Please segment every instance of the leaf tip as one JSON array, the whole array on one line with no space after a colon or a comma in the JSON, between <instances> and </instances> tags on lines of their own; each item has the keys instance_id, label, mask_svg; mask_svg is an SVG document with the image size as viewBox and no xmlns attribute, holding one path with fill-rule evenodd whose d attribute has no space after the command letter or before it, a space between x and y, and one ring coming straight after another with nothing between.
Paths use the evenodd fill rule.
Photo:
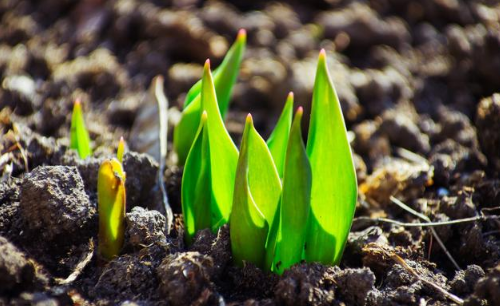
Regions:
<instances>
[{"instance_id":1,"label":"leaf tip","mask_svg":"<svg viewBox=\"0 0 500 306\"><path fill-rule=\"evenodd\" d=\"M326 52L324 48L323 47L320 51L319 55L319 59L322 60L326 60Z\"/></svg>"},{"instance_id":2,"label":"leaf tip","mask_svg":"<svg viewBox=\"0 0 500 306\"><path fill-rule=\"evenodd\" d=\"M295 115L298 120L300 120L302 118L303 112L303 107L301 106L299 106L296 111L296 114Z\"/></svg>"},{"instance_id":3,"label":"leaf tip","mask_svg":"<svg viewBox=\"0 0 500 306\"><path fill-rule=\"evenodd\" d=\"M207 72L205 71L210 71L210 59L207 59L205 62L204 67L204 71Z\"/></svg>"},{"instance_id":4,"label":"leaf tip","mask_svg":"<svg viewBox=\"0 0 500 306\"><path fill-rule=\"evenodd\" d=\"M203 112L201 117L201 121L202 123L206 122L208 115L206 110L204 111Z\"/></svg>"},{"instance_id":5,"label":"leaf tip","mask_svg":"<svg viewBox=\"0 0 500 306\"><path fill-rule=\"evenodd\" d=\"M253 118L251 114L249 113L246 118L246 124L253 124Z\"/></svg>"},{"instance_id":6,"label":"leaf tip","mask_svg":"<svg viewBox=\"0 0 500 306\"><path fill-rule=\"evenodd\" d=\"M242 28L242 30L241 28L238 32L237 39L237 41L242 42L246 42L246 38L247 34L246 30Z\"/></svg>"},{"instance_id":7,"label":"leaf tip","mask_svg":"<svg viewBox=\"0 0 500 306\"><path fill-rule=\"evenodd\" d=\"M76 98L74 101L73 108L74 106L74 110L79 109L81 109L81 102L80 98Z\"/></svg>"},{"instance_id":8,"label":"leaf tip","mask_svg":"<svg viewBox=\"0 0 500 306\"><path fill-rule=\"evenodd\" d=\"M290 91L287 97L288 100L294 99L294 93L291 91Z\"/></svg>"}]
</instances>

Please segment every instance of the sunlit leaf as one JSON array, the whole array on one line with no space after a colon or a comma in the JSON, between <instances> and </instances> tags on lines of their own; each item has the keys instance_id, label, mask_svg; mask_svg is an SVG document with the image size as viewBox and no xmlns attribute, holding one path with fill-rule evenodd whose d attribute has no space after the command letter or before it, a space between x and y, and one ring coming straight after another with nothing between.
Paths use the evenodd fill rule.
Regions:
<instances>
[{"instance_id":1,"label":"sunlit leaf","mask_svg":"<svg viewBox=\"0 0 500 306\"><path fill-rule=\"evenodd\" d=\"M217 94L218 107L223 118L227 112L232 90L237 78L239 70L246 44L246 34L245 30L240 30L237 39L226 55L222 63L214 72L213 76L216 94ZM202 84L201 80L190 89L187 95L184 106L181 119L174 131L174 147L178 157L178 164L183 165L195 136L199 123L202 111L201 102L201 92Z\"/></svg>"},{"instance_id":2,"label":"sunlit leaf","mask_svg":"<svg viewBox=\"0 0 500 306\"><path fill-rule=\"evenodd\" d=\"M281 275L284 270L297 263L302 259L306 237L308 217L310 209L311 183L311 168L302 137L301 126L301 122L303 111L300 107L296 114L291 129L286 154L280 212L281 216L281 220L275 247L274 263L272 270Z\"/></svg>"},{"instance_id":3,"label":"sunlit leaf","mask_svg":"<svg viewBox=\"0 0 500 306\"><path fill-rule=\"evenodd\" d=\"M236 168L238 157L238 151L224 125L219 110L212 77L210 70L210 64L207 60L202 81L201 106L204 112L202 119L195 141L188 155L182 181L182 204L186 215L193 214L192 222L189 216L185 217L188 222L187 227L188 243L196 231L209 227L214 232L221 226L228 222L232 204ZM210 213L206 214L207 206ZM202 217L197 214L204 213ZM205 219L209 217L209 222Z\"/></svg>"},{"instance_id":4,"label":"sunlit leaf","mask_svg":"<svg viewBox=\"0 0 500 306\"><path fill-rule=\"evenodd\" d=\"M99 225L98 246L98 253L104 259L109 260L118 255L123 245L124 237L124 221L126 206L125 181L125 174L121 164L116 158L110 160L106 160L101 164L98 175L98 184L97 188L98 198Z\"/></svg>"},{"instance_id":5,"label":"sunlit leaf","mask_svg":"<svg viewBox=\"0 0 500 306\"><path fill-rule=\"evenodd\" d=\"M264 266L266 244L269 227L275 217L281 190L281 184L277 171L266 143L254 128L251 115L248 115L242 140L240 156L238 162L234 193L233 208L230 220L231 243L235 262L240 265L245 261L253 263L260 267Z\"/></svg>"},{"instance_id":6,"label":"sunlit leaf","mask_svg":"<svg viewBox=\"0 0 500 306\"><path fill-rule=\"evenodd\" d=\"M199 129L196 137L187 159L183 174L181 187L182 201L182 208L184 220L184 225L186 233L186 239L189 245L197 230L211 227L211 202L210 157L208 138L208 132L206 127L207 113L203 112Z\"/></svg>"},{"instance_id":7,"label":"sunlit leaf","mask_svg":"<svg viewBox=\"0 0 500 306\"><path fill-rule=\"evenodd\" d=\"M307 151L311 165L312 173L311 208L305 253L307 262L320 262L324 264L337 264L341 257L353 219L357 195L356 175L341 108L327 69L325 53L323 49L319 56L313 95L310 124L308 138Z\"/></svg>"},{"instance_id":8,"label":"sunlit leaf","mask_svg":"<svg viewBox=\"0 0 500 306\"><path fill-rule=\"evenodd\" d=\"M90 143L90 138L87 130L85 126L80 100L77 99L74 103L73 111L72 115L70 135L70 148L76 150L81 158L83 159L91 155L92 151Z\"/></svg>"},{"instance_id":9,"label":"sunlit leaf","mask_svg":"<svg viewBox=\"0 0 500 306\"><path fill-rule=\"evenodd\" d=\"M280 178L283 178L283 172L288 140L290 129L292 123L293 109L293 94L294 93L290 92L287 98L285 105L278 121L273 131L267 141L267 144L272 155L279 174Z\"/></svg>"},{"instance_id":10,"label":"sunlit leaf","mask_svg":"<svg viewBox=\"0 0 500 306\"><path fill-rule=\"evenodd\" d=\"M125 142L123 137L121 137L119 142L116 155L117 155L117 158L120 163L123 163L123 157L125 149Z\"/></svg>"}]
</instances>

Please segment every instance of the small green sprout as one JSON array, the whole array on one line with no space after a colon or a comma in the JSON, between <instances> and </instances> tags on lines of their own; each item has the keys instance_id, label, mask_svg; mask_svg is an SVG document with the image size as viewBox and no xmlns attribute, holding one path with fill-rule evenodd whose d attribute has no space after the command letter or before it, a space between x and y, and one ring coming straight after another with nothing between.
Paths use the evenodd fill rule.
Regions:
<instances>
[{"instance_id":1,"label":"small green sprout","mask_svg":"<svg viewBox=\"0 0 500 306\"><path fill-rule=\"evenodd\" d=\"M192 87L188 93L185 101L181 119L174 131L174 148L177 154L179 165L184 165L188 154L196 136L203 110L201 103L202 82L200 80ZM217 96L218 106L223 119L228 109L232 89L236 81L246 44L246 31L241 29L238 34L237 39L228 52L220 66L213 72L213 80Z\"/></svg>"},{"instance_id":2,"label":"small green sprout","mask_svg":"<svg viewBox=\"0 0 500 306\"><path fill-rule=\"evenodd\" d=\"M327 69L325 51L321 50L319 57L313 94L307 149L312 171L311 212L309 216L309 227L306 242L305 259L310 262L318 262L329 265L336 264L340 261L354 215L357 196L357 184L356 175L344 120L338 98Z\"/></svg>"},{"instance_id":3,"label":"small green sprout","mask_svg":"<svg viewBox=\"0 0 500 306\"><path fill-rule=\"evenodd\" d=\"M84 159L92 154L92 151L90 143L90 138L87 130L85 126L83 115L81 107L81 103L79 99L75 100L72 115L70 134L70 148L76 150L81 158Z\"/></svg>"},{"instance_id":4,"label":"small green sprout","mask_svg":"<svg viewBox=\"0 0 500 306\"><path fill-rule=\"evenodd\" d=\"M200 105L203 112L200 116L200 124L187 158L182 179L181 190L181 199L186 232L186 239L189 245L196 231L209 227L214 233L219 227L228 222L232 204L236 168L238 157L238 151L224 125L219 109L214 84L210 70L210 61L206 61L201 86L201 94Z\"/></svg>"},{"instance_id":5,"label":"small green sprout","mask_svg":"<svg viewBox=\"0 0 500 306\"><path fill-rule=\"evenodd\" d=\"M244 261L251 262L260 267L264 267L266 248L266 243L271 225L275 217L281 193L281 182L270 152L265 142L254 128L250 113L247 118L240 149L240 154L237 167L232 211L230 219L230 235L234 261L241 266Z\"/></svg>"},{"instance_id":6,"label":"small green sprout","mask_svg":"<svg viewBox=\"0 0 500 306\"><path fill-rule=\"evenodd\" d=\"M98 244L98 252L101 257L106 260L110 260L119 254L124 242L124 222L126 206L125 181L125 174L123 170L122 164L115 158L105 161L101 164L98 175L98 184L97 188L98 198L99 227Z\"/></svg>"},{"instance_id":7,"label":"small green sprout","mask_svg":"<svg viewBox=\"0 0 500 306\"><path fill-rule=\"evenodd\" d=\"M117 158L120 163L123 164L123 159L125 148L125 142L123 136L119 138L120 139L117 150Z\"/></svg>"}]
</instances>

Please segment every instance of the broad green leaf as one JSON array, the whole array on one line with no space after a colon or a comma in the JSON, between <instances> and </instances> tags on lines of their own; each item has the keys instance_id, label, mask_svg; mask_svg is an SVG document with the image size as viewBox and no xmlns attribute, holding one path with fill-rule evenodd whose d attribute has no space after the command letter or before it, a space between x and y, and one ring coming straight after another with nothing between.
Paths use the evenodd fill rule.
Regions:
<instances>
[{"instance_id":1,"label":"broad green leaf","mask_svg":"<svg viewBox=\"0 0 500 306\"><path fill-rule=\"evenodd\" d=\"M233 205L230 228L233 254L236 263L241 265L245 261L251 262L260 267L264 266L266 244L269 227L275 217L281 192L281 183L270 153L265 142L255 129L250 114L245 126L238 163L235 185Z\"/></svg>"},{"instance_id":2,"label":"broad green leaf","mask_svg":"<svg viewBox=\"0 0 500 306\"><path fill-rule=\"evenodd\" d=\"M324 264L336 264L340 261L354 215L357 195L357 180L341 107L327 69L325 51L321 50L319 57L313 95L307 150L311 165L312 173L311 208L305 255L307 262L320 262Z\"/></svg>"},{"instance_id":3,"label":"broad green leaf","mask_svg":"<svg viewBox=\"0 0 500 306\"><path fill-rule=\"evenodd\" d=\"M190 90L187 95L184 106L181 119L174 131L174 148L177 153L179 165L183 165L193 141L199 124L200 117L202 112L201 101L201 96L202 82L200 79ZM246 34L245 30L240 30L237 39L226 55L222 63L214 72L214 83L217 96L218 106L223 118L227 112L232 89L236 81L246 44Z\"/></svg>"},{"instance_id":4,"label":"broad green leaf","mask_svg":"<svg viewBox=\"0 0 500 306\"><path fill-rule=\"evenodd\" d=\"M98 198L99 225L98 246L98 253L104 259L109 260L118 255L123 245L124 237L124 222L126 206L125 181L125 174L121 164L116 158L110 160L106 160L101 164L98 175L98 184L97 188Z\"/></svg>"},{"instance_id":5,"label":"broad green leaf","mask_svg":"<svg viewBox=\"0 0 500 306\"><path fill-rule=\"evenodd\" d=\"M283 171L287 147L288 140L290 129L292 123L293 109L293 94L294 93L290 92L287 98L285 105L277 123L273 131L267 141L267 144L272 155L278 171L280 178L283 178Z\"/></svg>"},{"instance_id":6,"label":"broad green leaf","mask_svg":"<svg viewBox=\"0 0 500 306\"><path fill-rule=\"evenodd\" d=\"M204 73L202 81L201 104L203 111L199 128L186 162L182 180L181 198L186 227L187 240L189 244L196 231L209 227L214 233L221 226L228 222L232 204L236 168L238 157L238 152L225 127L220 114L210 69L209 61L207 61L204 68Z\"/></svg>"},{"instance_id":7,"label":"broad green leaf","mask_svg":"<svg viewBox=\"0 0 500 306\"><path fill-rule=\"evenodd\" d=\"M70 135L70 148L76 150L81 158L84 159L93 153L90 144L90 138L87 130L85 126L80 100L77 99L74 103L73 111L72 115Z\"/></svg>"},{"instance_id":8,"label":"broad green leaf","mask_svg":"<svg viewBox=\"0 0 500 306\"><path fill-rule=\"evenodd\" d=\"M281 220L275 250L274 264L272 270L282 275L284 270L301 261L303 253L306 238L308 217L310 209L311 183L312 183L311 172L311 168L303 141L301 129L301 122L303 111L300 107L296 114L291 129L286 154L281 203Z\"/></svg>"},{"instance_id":9,"label":"broad green leaf","mask_svg":"<svg viewBox=\"0 0 500 306\"><path fill-rule=\"evenodd\" d=\"M117 155L117 158L120 163L123 163L123 157L125 149L125 142L123 137L121 137L119 142L116 155Z\"/></svg>"}]
</instances>

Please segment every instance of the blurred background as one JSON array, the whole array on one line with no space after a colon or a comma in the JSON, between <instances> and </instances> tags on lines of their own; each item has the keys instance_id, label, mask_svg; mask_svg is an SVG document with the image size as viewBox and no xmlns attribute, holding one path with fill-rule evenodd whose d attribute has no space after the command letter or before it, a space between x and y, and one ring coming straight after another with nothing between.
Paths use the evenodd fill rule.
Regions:
<instances>
[{"instance_id":1,"label":"blurred background","mask_svg":"<svg viewBox=\"0 0 500 306\"><path fill-rule=\"evenodd\" d=\"M252 111L258 129L264 136L269 134L281 110L288 92L294 91L297 104L308 106L310 102L318 53L321 48L327 49L329 69L341 101L348 128L355 134L353 146L370 172L380 160L392 154L395 145L432 159L432 149L441 144L445 150L475 152L480 165L488 165L482 152L496 159L499 153L489 139L476 138L475 127L479 103L500 89L500 5L498 1L422 0L417 1L385 0L268 1L122 0L39 0L35 1L1 0L0 5L0 108L38 133L58 138L68 135L72 101L79 96L83 101L89 128L96 145L111 145L121 135L128 135L153 77L158 74L165 76L165 90L171 106L171 119L182 109L185 93L200 78L203 62L209 57L217 67L241 27L248 31L248 45L238 82L234 91L227 127L234 133L241 131L246 113ZM485 120L484 129L492 128ZM478 140L483 145L481 153Z\"/></svg>"}]
</instances>

